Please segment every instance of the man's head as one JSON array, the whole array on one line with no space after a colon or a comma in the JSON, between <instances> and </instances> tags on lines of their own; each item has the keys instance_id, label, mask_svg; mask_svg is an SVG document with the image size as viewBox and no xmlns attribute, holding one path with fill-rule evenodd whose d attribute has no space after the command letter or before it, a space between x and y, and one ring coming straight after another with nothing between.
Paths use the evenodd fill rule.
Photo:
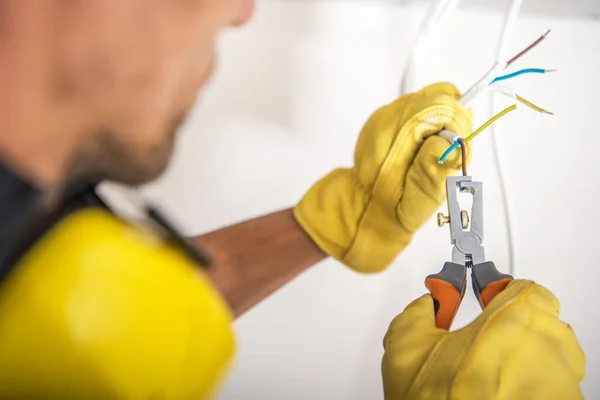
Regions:
<instances>
[{"instance_id":1,"label":"man's head","mask_svg":"<svg viewBox=\"0 0 600 400\"><path fill-rule=\"evenodd\" d=\"M68 158L63 167L71 175L87 175L132 184L140 184L156 178L168 165L175 139L175 132L193 104L197 93L212 72L216 37L226 27L244 23L252 14L253 0L48 0L32 3L19 0L7 0L0 7L0 16L6 28L0 28L0 58L8 55L14 62L6 64L6 72L13 73L15 79L29 80L14 86L12 105L19 111L18 104L27 102L24 91L29 92L30 117L46 121L36 134L42 136L54 135L64 146L56 145ZM23 124L9 123L11 127L24 126L26 135L35 124L21 116Z\"/></svg>"}]
</instances>

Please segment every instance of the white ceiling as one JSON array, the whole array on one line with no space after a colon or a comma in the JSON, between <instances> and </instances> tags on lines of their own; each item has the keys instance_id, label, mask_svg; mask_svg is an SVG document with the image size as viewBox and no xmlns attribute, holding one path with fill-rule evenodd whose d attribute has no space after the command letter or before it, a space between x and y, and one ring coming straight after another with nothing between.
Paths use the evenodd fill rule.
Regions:
<instances>
[{"instance_id":1,"label":"white ceiling","mask_svg":"<svg viewBox=\"0 0 600 400\"><path fill-rule=\"evenodd\" d=\"M600 20L600 0L525 0L523 4L523 12L569 18L579 18ZM505 10L511 0L462 0L460 4L460 8L473 8ZM405 4L418 3L430 3L432 0L399 0Z\"/></svg>"},{"instance_id":2,"label":"white ceiling","mask_svg":"<svg viewBox=\"0 0 600 400\"><path fill-rule=\"evenodd\" d=\"M530 14L535 14L565 18L577 18L590 20L600 20L600 0L525 0L522 8L523 12ZM460 3L460 8L476 8L484 10L493 10L504 11L511 0L462 0ZM431 3L433 0L378 0L384 2L395 3L408 5L411 4L422 4ZM341 0L277 0L281 2L335 2ZM377 0L346 0L354 2L359 1L372 2Z\"/></svg>"}]
</instances>

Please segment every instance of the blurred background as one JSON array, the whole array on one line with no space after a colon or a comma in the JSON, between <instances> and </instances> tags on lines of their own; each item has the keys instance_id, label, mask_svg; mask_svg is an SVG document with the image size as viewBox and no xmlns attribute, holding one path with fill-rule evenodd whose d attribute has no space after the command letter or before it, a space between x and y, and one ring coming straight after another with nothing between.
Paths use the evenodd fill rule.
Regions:
<instances>
[{"instance_id":1,"label":"blurred background","mask_svg":"<svg viewBox=\"0 0 600 400\"><path fill-rule=\"evenodd\" d=\"M143 191L170 212L188 234L194 235L294 205L311 184L335 167L350 165L359 131L371 112L398 96L401 75L421 23L429 8L429 1L259 0L256 17L247 27L230 32L222 38L219 68L185 127L173 166L161 180ZM600 253L600 168L598 164L600 137L595 118L599 115L600 71L600 3L596 0L526 0L510 42L509 53L515 53L552 28L547 40L513 67L558 68L555 74L521 76L510 83L521 95L556 113L552 117L521 107L495 124L510 203L515 219L516 277L534 279L550 288L562 301L562 317L573 326L587 355L588 365L584 389L587 398L600 398L600 313L593 303L600 281L598 257ZM382 339L390 322L412 300L425 292L424 276L438 271L451 254L448 229L438 229L434 218L415 236L414 241L387 272L376 276L359 276L331 259L316 266L236 321L239 348L235 366L219 399L377 399L383 396L380 373ZM437 81L451 81L465 91L492 65L507 1L465 0L409 82L412 90ZM486 257L502 269L508 269L508 245L500 190L489 132L476 138L470 174L485 184ZM461 327L479 313L478 305L469 291L454 327ZM493 115L486 94L472 104L475 127ZM123 198L119 188L107 186L102 189L117 206ZM496 111L513 103L497 95Z\"/></svg>"}]
</instances>

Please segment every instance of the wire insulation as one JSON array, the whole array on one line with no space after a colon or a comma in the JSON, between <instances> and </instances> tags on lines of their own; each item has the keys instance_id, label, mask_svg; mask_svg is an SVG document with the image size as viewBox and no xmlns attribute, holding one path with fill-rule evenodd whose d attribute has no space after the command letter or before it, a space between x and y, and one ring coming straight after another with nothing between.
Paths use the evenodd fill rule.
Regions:
<instances>
[{"instance_id":1,"label":"wire insulation","mask_svg":"<svg viewBox=\"0 0 600 400\"><path fill-rule=\"evenodd\" d=\"M511 105L495 115L480 127L474 132L465 139L465 141L469 142L470 141L478 135L484 130L491 125L496 121L508 113L516 109L518 107L515 105Z\"/></svg>"},{"instance_id":2,"label":"wire insulation","mask_svg":"<svg viewBox=\"0 0 600 400\"><path fill-rule=\"evenodd\" d=\"M440 158L438 162L439 164L443 164L447 158L455 149L459 147L460 143L457 141L455 141L443 154Z\"/></svg>"},{"instance_id":3,"label":"wire insulation","mask_svg":"<svg viewBox=\"0 0 600 400\"><path fill-rule=\"evenodd\" d=\"M488 86L490 91L494 92L499 93L513 99L516 99L516 91L512 88L497 84L496 84Z\"/></svg>"},{"instance_id":4,"label":"wire insulation","mask_svg":"<svg viewBox=\"0 0 600 400\"><path fill-rule=\"evenodd\" d=\"M491 69L470 88L461 96L460 101L462 105L467 105L483 91L489 86L489 82L492 80L505 68L506 64L504 63L496 63Z\"/></svg>"},{"instance_id":5,"label":"wire insulation","mask_svg":"<svg viewBox=\"0 0 600 400\"><path fill-rule=\"evenodd\" d=\"M536 47L544 40L545 40L547 36L551 31L552 30L549 30L530 45L510 59L507 63L507 66L510 66L523 56Z\"/></svg>"},{"instance_id":6,"label":"wire insulation","mask_svg":"<svg viewBox=\"0 0 600 400\"><path fill-rule=\"evenodd\" d=\"M466 143L472 140L484 130L491 125L496 121L508 113L516 109L518 107L515 105L511 105L494 116L486 122L464 140ZM443 164L447 158L460 144L459 140L456 140L443 154L439 160L439 164Z\"/></svg>"},{"instance_id":7,"label":"wire insulation","mask_svg":"<svg viewBox=\"0 0 600 400\"><path fill-rule=\"evenodd\" d=\"M489 89L493 92L499 93L504 95L510 98L515 99L530 108L538 112L545 114L554 115L553 113L538 106L534 104L530 101L517 94L514 89L496 84L489 86Z\"/></svg>"},{"instance_id":8,"label":"wire insulation","mask_svg":"<svg viewBox=\"0 0 600 400\"><path fill-rule=\"evenodd\" d=\"M462 172L463 176L468 176L467 167L467 146L466 141L462 138L458 138L457 141L459 144L461 148L462 169Z\"/></svg>"},{"instance_id":9,"label":"wire insulation","mask_svg":"<svg viewBox=\"0 0 600 400\"><path fill-rule=\"evenodd\" d=\"M499 43L497 55L496 59L498 60L491 69L470 88L465 93L460 100L463 105L466 105L479 95L488 86L488 82L494 82L500 71L505 69L524 55L530 51L543 41L550 32L550 29L533 43L509 60L508 62L502 61L506 52L505 48L507 44L507 39L508 35L506 32L507 29L512 29L514 23L511 19L516 19L522 0L513 0L504 23L502 38Z\"/></svg>"},{"instance_id":10,"label":"wire insulation","mask_svg":"<svg viewBox=\"0 0 600 400\"><path fill-rule=\"evenodd\" d=\"M520 75L526 74L530 74L534 73L541 74L548 72L548 71L544 69L534 68L529 68L527 69L522 69L518 71L508 74L496 77L495 79L490 82L490 85L500 81L511 79Z\"/></svg>"}]
</instances>

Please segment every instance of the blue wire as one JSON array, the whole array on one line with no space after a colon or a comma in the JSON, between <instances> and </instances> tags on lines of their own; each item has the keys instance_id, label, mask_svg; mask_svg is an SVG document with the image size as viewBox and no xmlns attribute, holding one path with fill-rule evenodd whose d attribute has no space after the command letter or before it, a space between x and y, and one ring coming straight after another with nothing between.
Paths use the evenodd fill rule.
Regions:
<instances>
[{"instance_id":1,"label":"blue wire","mask_svg":"<svg viewBox=\"0 0 600 400\"><path fill-rule=\"evenodd\" d=\"M457 141L455 141L443 154L440 158L438 162L440 163L438 164L443 164L448 156L461 144Z\"/></svg>"},{"instance_id":2,"label":"blue wire","mask_svg":"<svg viewBox=\"0 0 600 400\"><path fill-rule=\"evenodd\" d=\"M490 85L496 82L497 82L510 79L523 74L536 73L542 74L546 72L546 70L545 69L533 68L529 68L527 69L523 69L512 73L497 77L491 82L490 81Z\"/></svg>"}]
</instances>

